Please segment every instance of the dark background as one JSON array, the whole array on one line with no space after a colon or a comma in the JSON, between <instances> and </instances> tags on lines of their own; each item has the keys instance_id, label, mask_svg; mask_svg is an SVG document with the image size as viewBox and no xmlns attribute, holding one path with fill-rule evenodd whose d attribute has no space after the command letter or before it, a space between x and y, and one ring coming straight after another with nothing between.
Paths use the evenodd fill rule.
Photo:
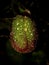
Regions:
<instances>
[{"instance_id":1,"label":"dark background","mask_svg":"<svg viewBox=\"0 0 49 65\"><path fill-rule=\"evenodd\" d=\"M6 63L11 63L8 59L7 55L6 54L6 42L8 41L10 32L10 27L12 19L11 21L11 19L7 20L6 18L12 18L16 16L17 14L21 14L19 12L19 6L23 8L24 7L30 10L31 11L31 15L32 19L34 19L36 23L38 31L39 37L37 44L37 46L35 50L36 51L42 50L45 54L46 56L47 61L45 62L49 62L49 9L48 11L49 7L49 4L47 0L45 1L41 0L37 1L39 0L29 0L31 1L25 0L27 1L23 0L0 0L0 63L3 63L8 64ZM19 3L20 3L20 4L19 5ZM9 23L9 21L10 21L10 22Z\"/></svg>"}]
</instances>

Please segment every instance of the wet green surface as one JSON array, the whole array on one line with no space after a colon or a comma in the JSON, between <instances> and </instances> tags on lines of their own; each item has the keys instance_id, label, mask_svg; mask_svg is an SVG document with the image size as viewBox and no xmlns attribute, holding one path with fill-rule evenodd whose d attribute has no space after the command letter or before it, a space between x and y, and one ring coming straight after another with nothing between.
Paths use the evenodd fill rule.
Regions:
<instances>
[{"instance_id":1,"label":"wet green surface","mask_svg":"<svg viewBox=\"0 0 49 65\"><path fill-rule=\"evenodd\" d=\"M28 17L24 16L24 17L20 15L17 15L15 20L13 20L12 27L13 39L16 43L17 41L17 45L21 48L25 47L23 46L26 45L26 40L28 40L28 43L32 41L32 39L33 41L36 35L34 37L35 32L34 25L35 24L31 22L33 21Z\"/></svg>"}]
</instances>

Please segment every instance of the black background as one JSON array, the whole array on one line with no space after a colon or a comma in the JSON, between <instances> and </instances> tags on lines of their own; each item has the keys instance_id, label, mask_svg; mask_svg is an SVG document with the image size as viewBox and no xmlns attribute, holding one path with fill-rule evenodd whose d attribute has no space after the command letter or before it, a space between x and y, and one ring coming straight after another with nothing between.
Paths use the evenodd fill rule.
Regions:
<instances>
[{"instance_id":1,"label":"black background","mask_svg":"<svg viewBox=\"0 0 49 65\"><path fill-rule=\"evenodd\" d=\"M49 61L49 9L48 11L49 7L49 4L47 0L46 1L42 0L37 1L39 0L32 0L28 1L26 0L27 1L24 0L0 0L0 25L5 21L2 19L7 18L12 18L16 16L16 14L19 14L19 12L18 8L21 4L22 8L23 6L31 11L31 15L32 19L34 19L36 23L38 31L39 37L37 44L37 46L35 50L35 51L39 50L43 50L46 56L47 61ZM5 29L3 25L1 29L0 27L0 63L6 63L4 64L11 63L8 59L7 55L6 54L6 43L8 39L8 37L3 36L2 38L1 35L4 35L9 36L10 32L9 28L8 27L6 28ZM18 5L19 1L21 3ZM26 1L28 2L26 5ZM33 2L33 4L31 3ZM32 4L32 7L31 5ZM11 8L11 9L10 10L10 8ZM4 24L5 26L5 23ZM9 22L9 24L10 24L10 23Z\"/></svg>"}]
</instances>

